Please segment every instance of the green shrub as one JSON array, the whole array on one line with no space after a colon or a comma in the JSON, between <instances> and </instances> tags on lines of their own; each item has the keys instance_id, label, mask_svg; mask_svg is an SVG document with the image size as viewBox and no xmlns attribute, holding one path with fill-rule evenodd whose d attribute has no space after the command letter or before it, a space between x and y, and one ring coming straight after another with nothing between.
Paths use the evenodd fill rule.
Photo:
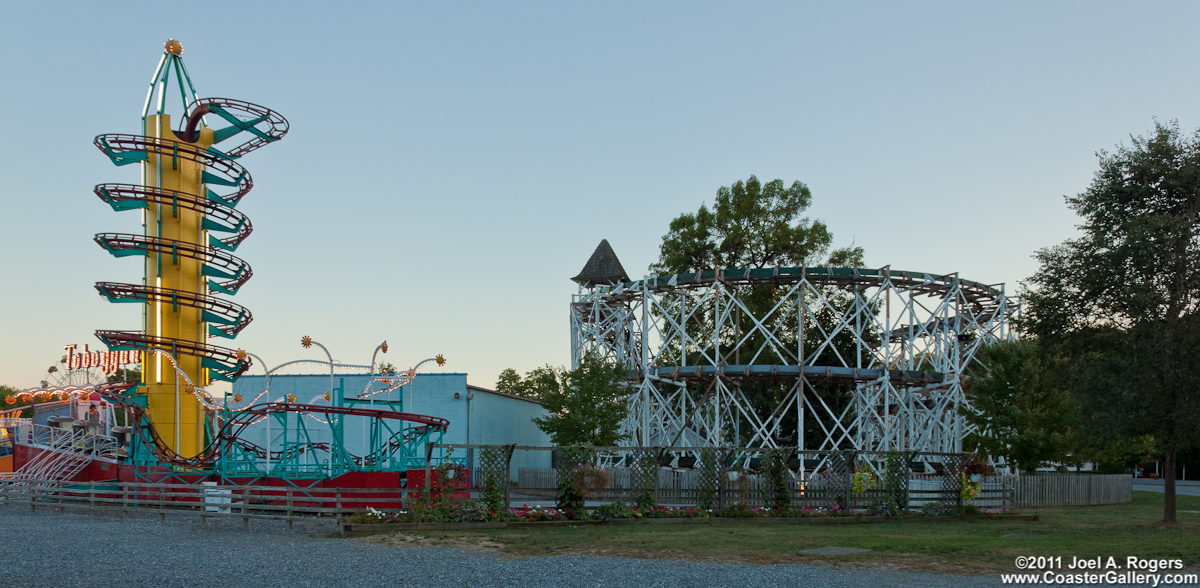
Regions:
<instances>
[{"instance_id":1,"label":"green shrub","mask_svg":"<svg viewBox=\"0 0 1200 588\"><path fill-rule=\"evenodd\" d=\"M634 518L637 514L636 509L632 506L627 504L622 501L617 501L612 503L606 504L598 507L592 511L592 517L599 520L626 519Z\"/></svg>"},{"instance_id":2,"label":"green shrub","mask_svg":"<svg viewBox=\"0 0 1200 588\"><path fill-rule=\"evenodd\" d=\"M753 516L749 506L746 502L741 501L730 504L718 511L718 516L736 518L745 518Z\"/></svg>"}]
</instances>

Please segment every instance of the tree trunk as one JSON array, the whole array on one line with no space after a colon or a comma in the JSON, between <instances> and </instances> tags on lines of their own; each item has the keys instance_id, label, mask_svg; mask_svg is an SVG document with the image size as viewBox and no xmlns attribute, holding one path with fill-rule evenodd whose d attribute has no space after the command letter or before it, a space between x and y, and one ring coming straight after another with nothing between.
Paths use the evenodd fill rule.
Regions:
<instances>
[{"instance_id":1,"label":"tree trunk","mask_svg":"<svg viewBox=\"0 0 1200 588\"><path fill-rule=\"evenodd\" d=\"M1168 524L1173 524L1177 522L1176 511L1176 492L1175 475L1176 449L1173 443L1166 449L1164 479L1164 517L1161 523Z\"/></svg>"}]
</instances>

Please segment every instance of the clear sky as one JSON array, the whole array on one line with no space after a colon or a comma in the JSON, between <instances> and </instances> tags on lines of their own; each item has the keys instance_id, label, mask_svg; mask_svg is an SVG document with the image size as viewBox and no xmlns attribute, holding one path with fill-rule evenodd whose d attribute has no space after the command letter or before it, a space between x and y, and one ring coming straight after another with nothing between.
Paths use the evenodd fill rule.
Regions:
<instances>
[{"instance_id":1,"label":"clear sky","mask_svg":"<svg viewBox=\"0 0 1200 588\"><path fill-rule=\"evenodd\" d=\"M256 230L237 252L254 267L254 277L233 300L250 308L256 319L235 342L274 364L317 354L300 348L299 337L310 334L346 363L366 363L378 342L389 340L388 360L403 368L440 352L475 385L492 387L499 371L569 363L568 306L575 276L601 239L608 238L631 277L643 276L672 217L711 201L717 188L748 177L805 181L815 196L809 215L827 222L838 245L861 244L869 266L942 273L1013 287L1036 269L1031 253L1071 237L1075 220L1062 198L1086 188L1096 167L1095 152L1152 130L1154 118L1177 119L1187 132L1198 127L1200 3L997 2L991 3L410 2L233 2L0 2L0 287L0 384L33 387L69 343L97 345L94 329L138 329L139 307L107 304L91 287L96 280L139 281L141 264L111 257L91 241L96 232L139 232L137 212L114 213L90 192L97 182L137 182L137 167L116 168L91 144L95 134L136 132L147 85L167 37L177 38L199 95L236 98L269 106L290 119L286 139L243 158L256 186L241 204Z\"/></svg>"}]
</instances>

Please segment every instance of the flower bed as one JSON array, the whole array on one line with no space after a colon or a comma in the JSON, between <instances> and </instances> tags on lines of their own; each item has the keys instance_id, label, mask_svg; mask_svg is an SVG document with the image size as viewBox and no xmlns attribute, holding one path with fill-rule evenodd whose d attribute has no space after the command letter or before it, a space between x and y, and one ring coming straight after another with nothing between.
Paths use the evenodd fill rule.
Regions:
<instances>
[{"instance_id":1,"label":"flower bed","mask_svg":"<svg viewBox=\"0 0 1200 588\"><path fill-rule=\"evenodd\" d=\"M346 522L357 525L370 524L427 523L527 523L539 522L725 518L730 519L794 519L851 517L877 519L912 519L944 514L940 511L936 513L907 512L900 517L877 517L870 511L846 508L836 504L829 507L803 507L772 509L761 507L753 507L741 502L732 504L720 509L704 509L687 506L652 506L642 508L619 501L597 507L574 518L568 516L567 511L552 507L523 505L503 511L492 510L482 501L464 500L456 503L431 505L429 508L418 502L403 510L383 511L371 508L348 517ZM991 517L1004 514L1003 509L977 509L977 512L954 514L981 515Z\"/></svg>"}]
</instances>

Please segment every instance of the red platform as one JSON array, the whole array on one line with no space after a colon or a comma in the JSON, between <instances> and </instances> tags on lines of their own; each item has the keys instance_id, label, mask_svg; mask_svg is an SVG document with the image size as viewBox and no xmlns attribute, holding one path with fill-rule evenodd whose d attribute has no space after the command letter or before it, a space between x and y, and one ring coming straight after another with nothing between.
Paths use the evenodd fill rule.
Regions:
<instances>
[{"instance_id":1,"label":"red platform","mask_svg":"<svg viewBox=\"0 0 1200 588\"><path fill-rule=\"evenodd\" d=\"M292 503L298 506L312 506L337 502L344 508L365 508L371 506L378 508L398 509L400 498L421 499L426 485L426 469L412 469L405 472L350 472L334 478L320 479L289 479L270 477L233 477L222 480L217 476L173 470L169 467L120 464L94 460L68 481L77 483L100 482L119 482L125 484L178 484L197 485L211 481L222 482L223 487L250 486L292 488ZM439 478L437 470L431 470L431 500L441 500L443 490L451 490L449 498L456 500L469 499L470 475L466 468L458 468L455 478L443 482ZM14 443L14 470L48 450ZM259 496L280 496L280 503L285 503L287 490L255 492ZM375 490L380 492L353 492L339 496L334 489ZM174 499L182 502L198 502L200 497L181 496ZM147 498L154 498L159 492L147 489Z\"/></svg>"}]
</instances>

